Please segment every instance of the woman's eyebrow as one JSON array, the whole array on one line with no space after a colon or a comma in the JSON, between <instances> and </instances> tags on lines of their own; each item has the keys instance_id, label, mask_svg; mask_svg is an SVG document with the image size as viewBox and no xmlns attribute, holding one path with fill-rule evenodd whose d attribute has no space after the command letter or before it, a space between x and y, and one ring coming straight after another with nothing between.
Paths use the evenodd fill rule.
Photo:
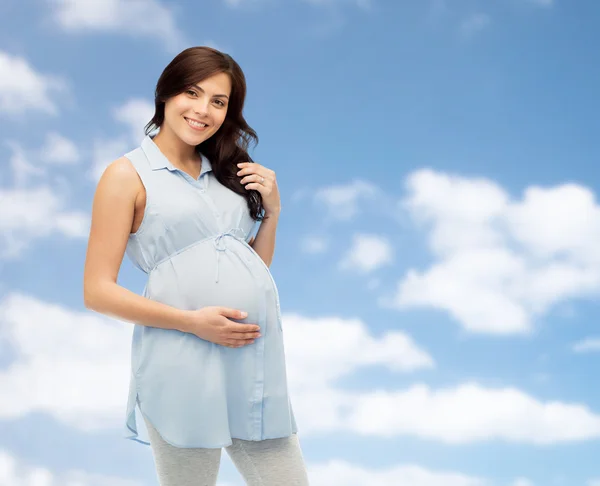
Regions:
<instances>
[{"instance_id":1,"label":"woman's eyebrow","mask_svg":"<svg viewBox=\"0 0 600 486\"><path fill-rule=\"evenodd\" d=\"M225 98L229 99L229 97L227 95L223 94L216 94L215 97ZM206 92L198 85L193 85L193 87L194 87L200 91L204 93Z\"/></svg>"}]
</instances>

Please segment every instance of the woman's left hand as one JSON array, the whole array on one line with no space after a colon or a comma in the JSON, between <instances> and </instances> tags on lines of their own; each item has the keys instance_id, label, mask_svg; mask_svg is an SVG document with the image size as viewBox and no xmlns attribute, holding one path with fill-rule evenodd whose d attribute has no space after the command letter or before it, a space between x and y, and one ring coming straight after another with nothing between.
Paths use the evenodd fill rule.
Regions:
<instances>
[{"instance_id":1,"label":"woman's left hand","mask_svg":"<svg viewBox=\"0 0 600 486\"><path fill-rule=\"evenodd\" d=\"M249 190L252 189L256 190L262 195L262 204L265 210L265 216L269 216L278 215L281 210L281 202L276 180L275 172L257 163L251 162L243 162L237 164L240 169L237 173L238 176L243 176L240 183L245 184L245 188Z\"/></svg>"}]
</instances>

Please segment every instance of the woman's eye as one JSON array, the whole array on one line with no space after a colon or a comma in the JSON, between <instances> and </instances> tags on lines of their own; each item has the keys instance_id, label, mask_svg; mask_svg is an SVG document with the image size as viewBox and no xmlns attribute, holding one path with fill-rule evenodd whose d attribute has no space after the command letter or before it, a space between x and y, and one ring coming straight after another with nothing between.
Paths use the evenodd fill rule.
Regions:
<instances>
[{"instance_id":1,"label":"woman's eye","mask_svg":"<svg viewBox=\"0 0 600 486\"><path fill-rule=\"evenodd\" d=\"M195 91L191 90L187 90L186 93L192 95L196 95Z\"/></svg>"},{"instance_id":2,"label":"woman's eye","mask_svg":"<svg viewBox=\"0 0 600 486\"><path fill-rule=\"evenodd\" d=\"M222 100L216 100L216 102L220 105L218 106L223 106L221 107L225 106L225 104Z\"/></svg>"}]
</instances>

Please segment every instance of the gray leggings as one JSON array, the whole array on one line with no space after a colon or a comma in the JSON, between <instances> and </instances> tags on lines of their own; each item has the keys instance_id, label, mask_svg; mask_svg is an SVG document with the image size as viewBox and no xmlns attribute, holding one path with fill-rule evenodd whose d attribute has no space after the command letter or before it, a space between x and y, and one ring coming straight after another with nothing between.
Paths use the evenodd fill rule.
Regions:
<instances>
[{"instance_id":1,"label":"gray leggings","mask_svg":"<svg viewBox=\"0 0 600 486\"><path fill-rule=\"evenodd\" d=\"M225 448L247 485L252 486L309 486L308 478L297 434L288 437L258 441L249 441L233 438L233 444ZM160 486L216 486L222 448L178 448L166 442L148 420L144 417L146 423Z\"/></svg>"}]
</instances>

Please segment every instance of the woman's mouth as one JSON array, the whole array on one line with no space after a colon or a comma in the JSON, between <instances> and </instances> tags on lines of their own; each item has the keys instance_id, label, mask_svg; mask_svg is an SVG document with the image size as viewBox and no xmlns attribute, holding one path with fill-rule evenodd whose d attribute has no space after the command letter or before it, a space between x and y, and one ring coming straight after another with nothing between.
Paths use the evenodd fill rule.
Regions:
<instances>
[{"instance_id":1,"label":"woman's mouth","mask_svg":"<svg viewBox=\"0 0 600 486\"><path fill-rule=\"evenodd\" d=\"M207 127L208 129L208 125L199 121L184 117L188 124L191 128L198 131L202 131L206 130Z\"/></svg>"}]
</instances>

